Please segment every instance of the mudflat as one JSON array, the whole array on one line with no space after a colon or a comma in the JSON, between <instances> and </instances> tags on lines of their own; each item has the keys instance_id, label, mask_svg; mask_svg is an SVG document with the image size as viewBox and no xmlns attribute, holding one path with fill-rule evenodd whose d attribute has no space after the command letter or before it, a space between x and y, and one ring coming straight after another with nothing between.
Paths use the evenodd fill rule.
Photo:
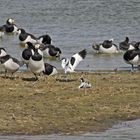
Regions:
<instances>
[{"instance_id":1,"label":"mudflat","mask_svg":"<svg viewBox=\"0 0 140 140\"><path fill-rule=\"evenodd\" d=\"M4 74L0 74L0 134L25 134L29 135L42 134L57 134L74 135L89 132L102 131L110 127L115 123L119 121L137 119L135 118L140 118L140 72L133 72L135 73L127 72L99 72L93 73L80 71L67 76L71 79L66 81L61 78L63 78L62 74L57 75L53 77L51 76L46 77L40 76L38 81L34 81L33 74L29 72L17 72L14 79L9 77L4 78ZM79 89L80 81L81 77L90 82L92 86L91 88L83 88Z\"/></svg>"}]
</instances>

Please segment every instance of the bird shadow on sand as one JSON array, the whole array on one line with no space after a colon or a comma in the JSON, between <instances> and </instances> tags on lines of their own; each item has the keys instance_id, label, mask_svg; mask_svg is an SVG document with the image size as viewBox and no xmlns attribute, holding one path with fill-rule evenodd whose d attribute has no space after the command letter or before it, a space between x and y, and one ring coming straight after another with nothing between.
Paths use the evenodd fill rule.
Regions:
<instances>
[{"instance_id":1,"label":"bird shadow on sand","mask_svg":"<svg viewBox=\"0 0 140 140\"><path fill-rule=\"evenodd\" d=\"M56 79L56 81L63 82L73 82L77 80L75 79Z\"/></svg>"},{"instance_id":2,"label":"bird shadow on sand","mask_svg":"<svg viewBox=\"0 0 140 140\"><path fill-rule=\"evenodd\" d=\"M19 79L19 77L17 76L12 77L10 76L1 75L0 77L4 79L15 80L15 79Z\"/></svg>"},{"instance_id":3,"label":"bird shadow on sand","mask_svg":"<svg viewBox=\"0 0 140 140\"><path fill-rule=\"evenodd\" d=\"M22 78L23 81L27 81L32 82L32 81L36 81L38 80L34 77L29 77L31 78Z\"/></svg>"},{"instance_id":4,"label":"bird shadow on sand","mask_svg":"<svg viewBox=\"0 0 140 140\"><path fill-rule=\"evenodd\" d=\"M77 80L78 79L65 77L61 76L63 77L58 77L57 76L56 81L61 82L73 82Z\"/></svg>"}]
</instances>

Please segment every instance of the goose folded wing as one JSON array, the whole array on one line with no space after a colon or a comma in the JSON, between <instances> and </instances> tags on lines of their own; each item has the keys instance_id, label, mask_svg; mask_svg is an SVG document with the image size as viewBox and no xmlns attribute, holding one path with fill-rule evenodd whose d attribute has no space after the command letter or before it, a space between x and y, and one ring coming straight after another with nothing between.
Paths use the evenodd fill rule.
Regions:
<instances>
[{"instance_id":1,"label":"goose folded wing","mask_svg":"<svg viewBox=\"0 0 140 140\"><path fill-rule=\"evenodd\" d=\"M81 51L80 52L73 55L70 60L70 65L72 71L73 69L73 72L78 65L86 56L86 50L83 50Z\"/></svg>"}]
</instances>

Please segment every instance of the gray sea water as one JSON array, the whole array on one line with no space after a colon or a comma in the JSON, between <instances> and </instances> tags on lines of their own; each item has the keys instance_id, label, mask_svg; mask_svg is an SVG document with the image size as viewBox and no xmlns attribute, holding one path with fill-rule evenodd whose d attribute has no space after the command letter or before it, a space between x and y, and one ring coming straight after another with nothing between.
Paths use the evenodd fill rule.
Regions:
<instances>
[{"instance_id":1,"label":"gray sea water","mask_svg":"<svg viewBox=\"0 0 140 140\"><path fill-rule=\"evenodd\" d=\"M23 27L26 31L38 36L47 33L52 37L52 44L58 47L62 50L62 55L69 58L75 53L85 48L87 49L88 53L86 59L80 63L77 69L82 70L87 70L91 71L98 70L111 70L117 68L125 67L129 66L123 60L122 53L118 54L111 55L107 55L95 54L91 46L92 46L93 41L97 42L101 42L106 39L114 38L115 43L118 44L119 42L124 40L126 36L130 37L130 41L139 41L140 37L140 0L21 0L0 0L0 25L4 25L8 18L14 18L18 27ZM76 136L78 137L71 136L65 137L67 136L38 136L34 137L22 136L1 136L0 139L5 140L10 140L8 139L17 140L57 140L112 140L129 140L133 139L138 140L140 139L140 121L129 122L125 127L118 127L114 129L109 130L103 133L95 134L86 134L82 136ZM5 35L0 41L0 47L4 47L8 53L15 57L20 58L20 54L22 50L19 44L18 36L14 35ZM51 61L47 60L52 64L61 69L59 61Z\"/></svg>"},{"instance_id":2,"label":"gray sea water","mask_svg":"<svg viewBox=\"0 0 140 140\"><path fill-rule=\"evenodd\" d=\"M39 36L47 32L52 38L52 44L58 47L62 50L62 57L64 56L70 58L74 53L78 52L83 49L86 48L88 52L86 59L78 65L77 69L84 70L97 70L112 69L130 66L126 64L123 59L122 54L107 55L95 54L91 46L94 41L99 43L106 39L114 38L115 43L118 45L119 42L124 40L127 35L131 41L139 41L140 37L140 4L140 0L39 0L23 0L25 1L17 0L0 0L0 25L3 25L7 19L11 17L15 19L17 26L24 28L28 32L34 34L35 36ZM15 57L20 58L21 47L20 49L19 44L18 36L12 36L7 35L0 42L0 47L5 47L8 52ZM61 69L60 62L56 61L50 61L50 63Z\"/></svg>"}]
</instances>

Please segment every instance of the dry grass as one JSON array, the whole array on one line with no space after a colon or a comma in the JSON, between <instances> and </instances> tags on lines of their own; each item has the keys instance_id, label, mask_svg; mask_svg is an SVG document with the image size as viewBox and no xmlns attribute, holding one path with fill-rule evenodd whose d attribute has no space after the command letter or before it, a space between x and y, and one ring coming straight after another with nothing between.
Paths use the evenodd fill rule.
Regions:
<instances>
[{"instance_id":1,"label":"dry grass","mask_svg":"<svg viewBox=\"0 0 140 140\"><path fill-rule=\"evenodd\" d=\"M39 76L39 81L32 81L32 73L20 72L16 74L16 79L3 78L1 73L0 80L0 133L3 134L52 134L56 133L71 134L77 134L92 131L96 131L103 130L111 126L120 120L127 120L134 119L140 117L140 73L135 73L133 74L128 72L110 73L104 73L100 74L94 73L85 73L79 72L76 74L71 74L75 81L67 82L63 82L57 81L51 77L44 78ZM92 88L86 89L77 89L80 83L79 78L82 76L92 84Z\"/></svg>"}]
</instances>

